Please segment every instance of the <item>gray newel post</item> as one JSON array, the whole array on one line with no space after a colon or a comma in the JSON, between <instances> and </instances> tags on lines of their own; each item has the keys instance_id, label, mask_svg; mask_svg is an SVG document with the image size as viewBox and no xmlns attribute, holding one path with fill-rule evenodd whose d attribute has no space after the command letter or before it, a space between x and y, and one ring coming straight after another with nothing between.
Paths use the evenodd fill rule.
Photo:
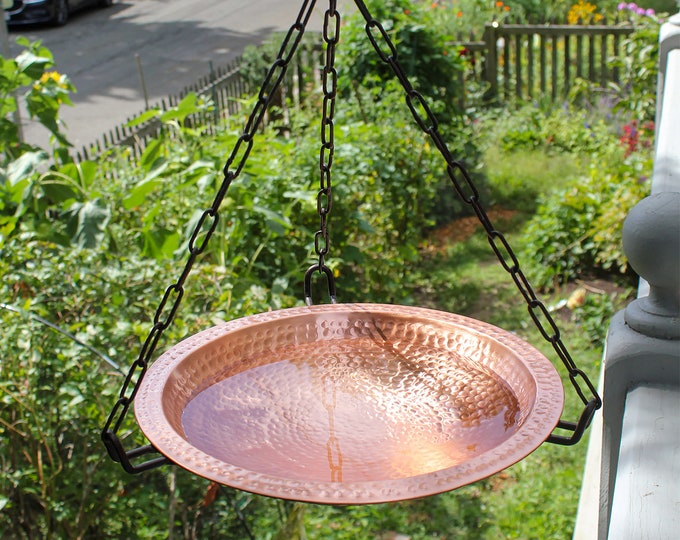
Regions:
<instances>
[{"instance_id":1,"label":"gray newel post","mask_svg":"<svg viewBox=\"0 0 680 540\"><path fill-rule=\"evenodd\" d=\"M642 278L639 296L613 318L608 333L604 358L602 451L598 540L622 540L637 538L676 538L680 525L677 506L680 502L680 357L680 135L680 13L663 26L660 36L659 100L657 105L656 150L651 195L636 205L625 220L623 231L623 249L632 267Z\"/></svg>"}]
</instances>

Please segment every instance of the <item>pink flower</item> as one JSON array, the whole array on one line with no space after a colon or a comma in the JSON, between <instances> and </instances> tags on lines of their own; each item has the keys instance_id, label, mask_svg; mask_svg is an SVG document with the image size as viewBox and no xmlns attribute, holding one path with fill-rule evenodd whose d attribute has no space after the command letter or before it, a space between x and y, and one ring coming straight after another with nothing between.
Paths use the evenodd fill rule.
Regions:
<instances>
[{"instance_id":1,"label":"pink flower","mask_svg":"<svg viewBox=\"0 0 680 540\"><path fill-rule=\"evenodd\" d=\"M645 14L650 17L655 15L655 13L654 9L650 8L645 11Z\"/></svg>"},{"instance_id":2,"label":"pink flower","mask_svg":"<svg viewBox=\"0 0 680 540\"><path fill-rule=\"evenodd\" d=\"M620 11L624 10L628 8L628 3L622 2L618 4L617 9Z\"/></svg>"},{"instance_id":3,"label":"pink flower","mask_svg":"<svg viewBox=\"0 0 680 540\"><path fill-rule=\"evenodd\" d=\"M636 10L638 7L638 5L632 2L627 5L627 8L632 11Z\"/></svg>"}]
</instances>

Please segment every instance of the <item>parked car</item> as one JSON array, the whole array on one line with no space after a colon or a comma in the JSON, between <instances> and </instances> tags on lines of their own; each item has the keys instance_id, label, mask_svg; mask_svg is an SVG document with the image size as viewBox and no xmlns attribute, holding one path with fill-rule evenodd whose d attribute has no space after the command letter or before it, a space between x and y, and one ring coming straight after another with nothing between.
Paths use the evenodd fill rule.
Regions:
<instances>
[{"instance_id":1,"label":"parked car","mask_svg":"<svg viewBox=\"0 0 680 540\"><path fill-rule=\"evenodd\" d=\"M4 0L3 7L11 3L11 7L5 7L5 17L9 26L39 23L46 23L58 26L64 25L68 21L69 14L85 7L94 6L107 7L113 4L113 0Z\"/></svg>"}]
</instances>

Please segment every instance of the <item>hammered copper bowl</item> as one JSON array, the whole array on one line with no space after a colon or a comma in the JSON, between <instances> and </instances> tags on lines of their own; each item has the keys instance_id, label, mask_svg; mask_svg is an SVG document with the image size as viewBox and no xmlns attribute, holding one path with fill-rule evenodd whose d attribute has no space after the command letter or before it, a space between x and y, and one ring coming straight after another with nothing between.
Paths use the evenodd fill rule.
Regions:
<instances>
[{"instance_id":1,"label":"hammered copper bowl","mask_svg":"<svg viewBox=\"0 0 680 540\"><path fill-rule=\"evenodd\" d=\"M522 459L544 441L558 422L563 406L563 387L554 367L541 353L512 334L482 322L456 315L422 308L374 304L332 304L275 311L235 320L199 333L174 346L153 363L141 383L135 401L136 417L144 433L157 449L175 463L196 474L225 485L273 497L328 504L362 504L410 499L447 491L491 475Z\"/></svg>"}]
</instances>

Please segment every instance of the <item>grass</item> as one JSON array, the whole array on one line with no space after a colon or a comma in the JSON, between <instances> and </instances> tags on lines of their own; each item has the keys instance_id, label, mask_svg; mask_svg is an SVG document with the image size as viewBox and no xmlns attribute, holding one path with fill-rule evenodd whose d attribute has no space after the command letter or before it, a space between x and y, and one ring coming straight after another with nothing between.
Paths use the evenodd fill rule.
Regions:
<instances>
[{"instance_id":1,"label":"grass","mask_svg":"<svg viewBox=\"0 0 680 540\"><path fill-rule=\"evenodd\" d=\"M514 209L520 212L533 213L541 196L565 184L569 180L587 173L587 163L585 159L568 154L561 153L547 154L543 149L525 149L521 151L505 152L497 146L491 146L485 150L485 164L492 187L491 204Z\"/></svg>"}]
</instances>

